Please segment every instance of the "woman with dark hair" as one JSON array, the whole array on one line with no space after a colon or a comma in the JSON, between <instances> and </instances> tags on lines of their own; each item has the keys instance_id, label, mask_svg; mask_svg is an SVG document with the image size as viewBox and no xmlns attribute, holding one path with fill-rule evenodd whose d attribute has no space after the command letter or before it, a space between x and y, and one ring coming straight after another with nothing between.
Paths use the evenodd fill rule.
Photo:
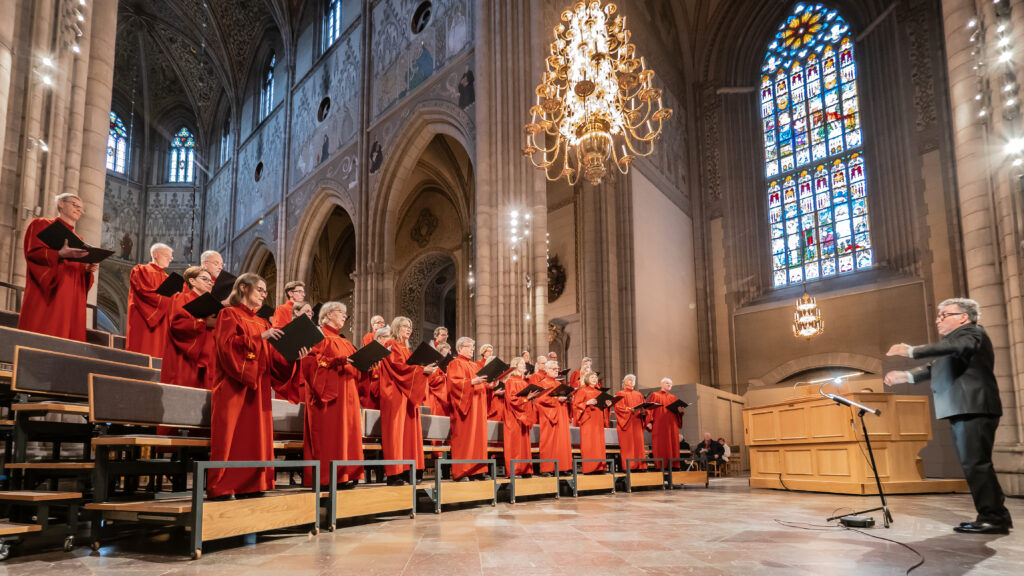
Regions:
<instances>
[{"instance_id":1,"label":"woman with dark hair","mask_svg":"<svg viewBox=\"0 0 1024 576\"><path fill-rule=\"evenodd\" d=\"M289 380L296 365L287 361L269 344L269 340L281 338L281 330L272 328L269 322L256 314L262 305L267 293L266 284L258 274L246 273L237 278L228 300L228 307L220 312L214 334L216 345L215 383L211 397L211 461L270 461L274 459L271 389ZM207 494L210 498L260 494L274 488L274 469L238 469L213 469L208 473ZM309 353L304 347L299 354L300 361Z\"/></svg>"},{"instance_id":2,"label":"woman with dark hair","mask_svg":"<svg viewBox=\"0 0 1024 576\"><path fill-rule=\"evenodd\" d=\"M186 290L172 297L172 308L168 325L168 337L162 358L160 382L198 388L209 388L211 384L214 349L213 331L215 324L215 318L197 319L184 309L185 305L212 289L213 281L209 273L200 266L192 266L185 270L183 275L186 285Z\"/></svg>"}]
</instances>

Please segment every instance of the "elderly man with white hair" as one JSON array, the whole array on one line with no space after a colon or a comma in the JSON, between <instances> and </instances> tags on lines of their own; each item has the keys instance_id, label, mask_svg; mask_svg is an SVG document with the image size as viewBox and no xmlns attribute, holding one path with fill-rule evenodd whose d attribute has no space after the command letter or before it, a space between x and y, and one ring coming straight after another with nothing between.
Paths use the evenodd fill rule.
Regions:
<instances>
[{"instance_id":1,"label":"elderly man with white hair","mask_svg":"<svg viewBox=\"0 0 1024 576\"><path fill-rule=\"evenodd\" d=\"M668 469L671 463L670 459L680 459L680 452L678 440L679 429L681 428L684 410L680 407L671 411L668 407L679 399L670 392L673 382L669 377L661 378L660 390L654 392L649 395L646 401L662 405L651 409L648 421L648 426L652 434L652 454L655 459L662 460L663 469ZM675 461L674 467L679 467L680 463Z\"/></svg>"},{"instance_id":2,"label":"elderly man with white hair","mask_svg":"<svg viewBox=\"0 0 1024 576\"><path fill-rule=\"evenodd\" d=\"M173 261L173 249L164 243L155 243L150 248L151 262L137 265L131 271L129 283L128 315L126 339L126 350L142 353L155 357L162 357L166 343L167 331L166 319L171 307L171 298L156 293L157 289L168 276L164 269Z\"/></svg>"},{"instance_id":3,"label":"elderly man with white hair","mask_svg":"<svg viewBox=\"0 0 1024 576\"><path fill-rule=\"evenodd\" d=\"M224 265L223 258L219 252L212 250L203 251L200 257L200 264L210 275L213 282L215 282L223 269Z\"/></svg>"},{"instance_id":4,"label":"elderly man with white hair","mask_svg":"<svg viewBox=\"0 0 1024 576\"><path fill-rule=\"evenodd\" d=\"M87 264L67 260L86 256L87 251L69 247L66 241L59 250L50 249L37 235L58 221L75 234L75 225L83 213L83 203L79 197L69 192L56 197L58 216L54 218L35 218L27 226L24 241L24 254L26 262L26 283L18 325L19 329L75 340L85 341L86 325L87 292L95 281L94 274L98 268L98 264Z\"/></svg>"}]
</instances>

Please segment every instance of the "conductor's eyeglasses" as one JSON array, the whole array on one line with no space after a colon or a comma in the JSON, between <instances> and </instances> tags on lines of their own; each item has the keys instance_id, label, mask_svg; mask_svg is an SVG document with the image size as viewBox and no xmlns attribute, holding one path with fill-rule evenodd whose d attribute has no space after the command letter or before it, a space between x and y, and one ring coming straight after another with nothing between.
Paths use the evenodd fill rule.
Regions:
<instances>
[{"instance_id":1,"label":"conductor's eyeglasses","mask_svg":"<svg viewBox=\"0 0 1024 576\"><path fill-rule=\"evenodd\" d=\"M936 319L942 321L940 320L945 320L947 317L952 316L964 314L967 314L964 312L942 312L937 315Z\"/></svg>"}]
</instances>

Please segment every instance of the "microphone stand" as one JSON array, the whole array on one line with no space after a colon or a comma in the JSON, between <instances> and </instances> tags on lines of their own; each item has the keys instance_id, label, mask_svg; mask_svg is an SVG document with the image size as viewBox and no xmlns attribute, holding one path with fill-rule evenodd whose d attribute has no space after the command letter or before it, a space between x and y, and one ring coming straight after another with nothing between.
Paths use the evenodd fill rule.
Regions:
<instances>
[{"instance_id":1,"label":"microphone stand","mask_svg":"<svg viewBox=\"0 0 1024 576\"><path fill-rule=\"evenodd\" d=\"M852 513L853 517L867 513L882 510L884 527L888 529L893 521L880 480L875 459L864 419L866 412L877 416L881 414L880 410L873 409L836 394L824 393L819 386L819 392L822 396L835 402L839 405L846 405L857 409L867 449L879 496L882 506ZM826 522L839 519L847 515L829 517Z\"/></svg>"}]
</instances>

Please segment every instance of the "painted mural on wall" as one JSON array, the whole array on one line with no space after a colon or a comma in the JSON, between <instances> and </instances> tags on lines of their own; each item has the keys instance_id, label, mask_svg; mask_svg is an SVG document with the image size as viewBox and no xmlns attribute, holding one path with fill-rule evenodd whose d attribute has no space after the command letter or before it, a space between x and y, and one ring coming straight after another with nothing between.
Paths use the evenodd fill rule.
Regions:
<instances>
[{"instance_id":1,"label":"painted mural on wall","mask_svg":"<svg viewBox=\"0 0 1024 576\"><path fill-rule=\"evenodd\" d=\"M375 118L420 86L438 70L452 62L456 56L472 44L473 36L472 25L473 21L472 4L469 0L433 0L429 18L418 34L413 32L412 18L422 0L384 0L373 8L373 53L372 116Z\"/></svg>"},{"instance_id":2,"label":"painted mural on wall","mask_svg":"<svg viewBox=\"0 0 1024 576\"><path fill-rule=\"evenodd\" d=\"M291 186L296 185L356 138L359 122L362 52L359 45L361 26L356 26L310 74L296 89L293 104L291 150Z\"/></svg>"},{"instance_id":3,"label":"painted mural on wall","mask_svg":"<svg viewBox=\"0 0 1024 576\"><path fill-rule=\"evenodd\" d=\"M115 256L128 260L134 257L132 252L138 240L139 220L141 212L140 205L140 197L141 191L137 185L129 185L122 179L108 177L105 183L105 187L102 222L102 246L115 251ZM121 245L132 244L126 254Z\"/></svg>"},{"instance_id":4,"label":"painted mural on wall","mask_svg":"<svg viewBox=\"0 0 1024 576\"><path fill-rule=\"evenodd\" d=\"M196 191L192 188L176 186L158 187L149 187L147 194L147 217L144 235L144 256L148 254L148 247L157 242L166 243L174 249L174 263L196 263L199 255L199 232L201 225L201 190ZM192 213L195 205L196 211Z\"/></svg>"},{"instance_id":5,"label":"painted mural on wall","mask_svg":"<svg viewBox=\"0 0 1024 576\"><path fill-rule=\"evenodd\" d=\"M215 178L207 184L207 198L203 214L205 221L203 244L202 249L224 250L229 240L230 228L230 215L231 171L229 167L220 170ZM231 165L229 161L225 166Z\"/></svg>"},{"instance_id":6,"label":"painted mural on wall","mask_svg":"<svg viewBox=\"0 0 1024 576\"><path fill-rule=\"evenodd\" d=\"M238 154L238 166L235 229L242 230L256 223L272 207L277 204L280 198L282 163L285 157L283 149L284 125L284 115L280 106L261 126L258 132L246 142ZM263 166L258 182L254 177L258 166L262 162Z\"/></svg>"}]
</instances>

